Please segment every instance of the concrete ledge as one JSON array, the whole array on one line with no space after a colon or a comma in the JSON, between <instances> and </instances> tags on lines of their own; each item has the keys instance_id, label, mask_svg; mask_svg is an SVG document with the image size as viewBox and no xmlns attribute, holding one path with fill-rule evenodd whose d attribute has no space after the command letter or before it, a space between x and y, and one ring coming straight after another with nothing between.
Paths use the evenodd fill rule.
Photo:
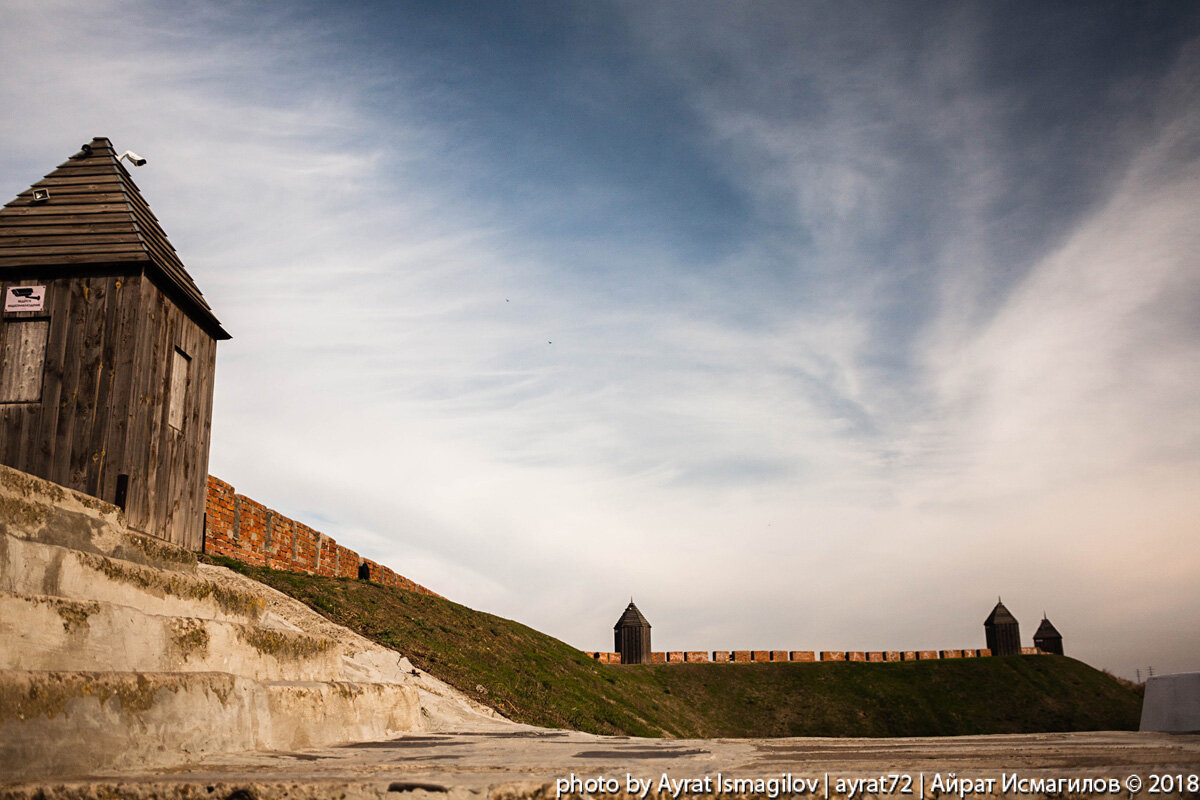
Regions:
<instances>
[{"instance_id":1,"label":"concrete ledge","mask_svg":"<svg viewBox=\"0 0 1200 800\"><path fill-rule=\"evenodd\" d=\"M197 576L156 568L0 533L0 590L24 595L47 595L137 607L150 614L196 617L251 623L258 622L264 603L257 595L212 582Z\"/></svg>"},{"instance_id":2,"label":"concrete ledge","mask_svg":"<svg viewBox=\"0 0 1200 800\"><path fill-rule=\"evenodd\" d=\"M291 749L381 738L417 728L421 719L416 689L392 684L314 683L259 683L220 673L71 673L0 671L0 780L71 777L103 769L143 768L185 764L209 755L261 749Z\"/></svg>"},{"instance_id":3,"label":"concrete ledge","mask_svg":"<svg viewBox=\"0 0 1200 800\"><path fill-rule=\"evenodd\" d=\"M330 639L294 631L188 617L150 615L132 607L46 596L30 596L0 592L0 669L62 671L171 672L225 672L257 680L338 680L344 677L340 648Z\"/></svg>"},{"instance_id":4,"label":"concrete ledge","mask_svg":"<svg viewBox=\"0 0 1200 800\"><path fill-rule=\"evenodd\" d=\"M1157 676L1147 679L1139 730L1172 733L1200 733L1200 673L1184 673L1173 675Z\"/></svg>"},{"instance_id":5,"label":"concrete ledge","mask_svg":"<svg viewBox=\"0 0 1200 800\"><path fill-rule=\"evenodd\" d=\"M316 747L346 742L370 741L421 728L421 713L417 690L410 686L382 683L339 682L267 682L259 685L265 697L268 715L259 720L257 748L276 750Z\"/></svg>"},{"instance_id":6,"label":"concrete ledge","mask_svg":"<svg viewBox=\"0 0 1200 800\"><path fill-rule=\"evenodd\" d=\"M194 572L197 560L193 553L168 542L126 529L124 513L117 507L90 496L0 464L0 532L18 538L59 546L173 571Z\"/></svg>"}]
</instances>

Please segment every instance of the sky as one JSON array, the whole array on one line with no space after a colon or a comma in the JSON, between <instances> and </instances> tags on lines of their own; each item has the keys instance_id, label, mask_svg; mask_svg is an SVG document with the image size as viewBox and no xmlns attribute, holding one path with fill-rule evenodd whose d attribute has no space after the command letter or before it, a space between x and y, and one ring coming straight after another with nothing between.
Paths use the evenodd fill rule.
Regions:
<instances>
[{"instance_id":1,"label":"sky","mask_svg":"<svg viewBox=\"0 0 1200 800\"><path fill-rule=\"evenodd\" d=\"M1026 646L1045 612L1062 634L1067 654L1127 677L1200 670L1200 47L1200 5L1182 3L828 2L205 2L7 0L0 8L0 185L13 198L97 135L149 159L132 175L232 340L219 345L210 471L244 493L454 600L525 623L585 650L612 649L612 626L632 596L653 626L653 649L889 650L985 647L982 624L999 596L1018 619Z\"/></svg>"}]
</instances>

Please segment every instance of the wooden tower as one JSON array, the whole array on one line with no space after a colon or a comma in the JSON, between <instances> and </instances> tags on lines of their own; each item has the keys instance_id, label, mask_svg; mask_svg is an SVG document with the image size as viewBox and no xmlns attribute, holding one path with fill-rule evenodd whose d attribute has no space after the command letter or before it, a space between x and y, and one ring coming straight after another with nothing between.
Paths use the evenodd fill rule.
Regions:
<instances>
[{"instance_id":1,"label":"wooden tower","mask_svg":"<svg viewBox=\"0 0 1200 800\"><path fill-rule=\"evenodd\" d=\"M631 600L628 606L614 627L615 641L615 649L620 655L622 664L640 664L651 663L651 626Z\"/></svg>"},{"instance_id":2,"label":"wooden tower","mask_svg":"<svg viewBox=\"0 0 1200 800\"><path fill-rule=\"evenodd\" d=\"M1050 621L1044 615L1043 619L1033 638L1035 647L1044 652L1059 655L1064 655L1062 637Z\"/></svg>"},{"instance_id":3,"label":"wooden tower","mask_svg":"<svg viewBox=\"0 0 1200 800\"><path fill-rule=\"evenodd\" d=\"M98 137L0 210L0 291L5 299L0 324L0 462L123 507L130 527L198 551L202 544L216 341L230 338L207 305L108 139Z\"/></svg>"},{"instance_id":4,"label":"wooden tower","mask_svg":"<svg viewBox=\"0 0 1200 800\"><path fill-rule=\"evenodd\" d=\"M984 622L986 643L993 656L1018 655L1022 653L1020 642L1019 623L999 599L997 604Z\"/></svg>"}]
</instances>

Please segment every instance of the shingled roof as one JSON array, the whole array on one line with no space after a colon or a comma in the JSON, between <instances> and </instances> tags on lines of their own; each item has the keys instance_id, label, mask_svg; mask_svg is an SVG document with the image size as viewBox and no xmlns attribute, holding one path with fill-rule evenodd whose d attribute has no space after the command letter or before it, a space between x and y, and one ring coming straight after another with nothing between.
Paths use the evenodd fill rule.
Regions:
<instances>
[{"instance_id":1,"label":"shingled roof","mask_svg":"<svg viewBox=\"0 0 1200 800\"><path fill-rule=\"evenodd\" d=\"M614 626L614 630L624 627L640 627L651 628L650 624L631 600L628 606L618 621Z\"/></svg>"},{"instance_id":2,"label":"shingled roof","mask_svg":"<svg viewBox=\"0 0 1200 800\"><path fill-rule=\"evenodd\" d=\"M1034 635L1034 640L1041 639L1055 638L1062 639L1061 635L1047 618L1044 617L1038 629Z\"/></svg>"},{"instance_id":3,"label":"shingled roof","mask_svg":"<svg viewBox=\"0 0 1200 800\"><path fill-rule=\"evenodd\" d=\"M215 339L229 338L179 258L163 230L107 138L97 137L48 175L0 209L0 276L33 268L50 273L59 268L130 266L149 275L164 291L176 296L177 302Z\"/></svg>"},{"instance_id":4,"label":"shingled roof","mask_svg":"<svg viewBox=\"0 0 1200 800\"><path fill-rule=\"evenodd\" d=\"M985 621L984 625L1009 624L1019 624L1016 619L1003 604L999 600L998 602L988 617Z\"/></svg>"}]
</instances>

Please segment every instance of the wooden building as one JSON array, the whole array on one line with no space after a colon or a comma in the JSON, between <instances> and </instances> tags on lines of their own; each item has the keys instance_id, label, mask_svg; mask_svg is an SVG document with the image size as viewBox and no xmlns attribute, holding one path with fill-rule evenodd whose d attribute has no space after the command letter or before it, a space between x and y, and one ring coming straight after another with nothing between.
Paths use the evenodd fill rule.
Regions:
<instances>
[{"instance_id":1,"label":"wooden building","mask_svg":"<svg viewBox=\"0 0 1200 800\"><path fill-rule=\"evenodd\" d=\"M0 291L5 299L0 322L0 462L123 507L130 527L199 551L202 545L216 342L229 338L184 267L108 139L96 138L0 211Z\"/></svg>"},{"instance_id":2,"label":"wooden building","mask_svg":"<svg viewBox=\"0 0 1200 800\"><path fill-rule=\"evenodd\" d=\"M987 648L991 650L992 656L1019 655L1023 652L1020 643L1019 623L999 599L997 604L984 622L986 643Z\"/></svg>"},{"instance_id":3,"label":"wooden building","mask_svg":"<svg viewBox=\"0 0 1200 800\"><path fill-rule=\"evenodd\" d=\"M1062 636L1044 614L1043 619L1033 638L1035 647L1043 652L1064 656Z\"/></svg>"},{"instance_id":4,"label":"wooden building","mask_svg":"<svg viewBox=\"0 0 1200 800\"><path fill-rule=\"evenodd\" d=\"M622 664L640 664L651 663L652 658L651 643L651 626L632 601L614 626L615 650L619 653Z\"/></svg>"}]
</instances>

